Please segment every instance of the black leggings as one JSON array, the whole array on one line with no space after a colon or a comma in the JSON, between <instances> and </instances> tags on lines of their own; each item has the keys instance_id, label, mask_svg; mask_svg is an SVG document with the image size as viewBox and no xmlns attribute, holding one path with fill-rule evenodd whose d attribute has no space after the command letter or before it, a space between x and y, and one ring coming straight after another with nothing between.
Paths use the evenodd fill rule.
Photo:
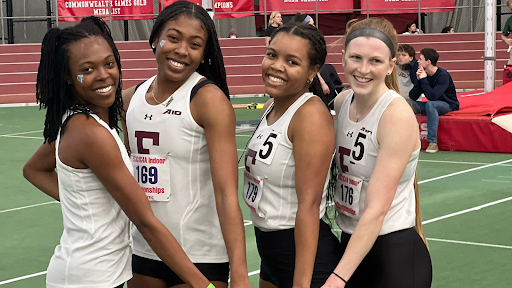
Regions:
<instances>
[{"instance_id":1,"label":"black leggings","mask_svg":"<svg viewBox=\"0 0 512 288\"><path fill-rule=\"evenodd\" d=\"M270 232L264 232L255 227L257 247L261 258L261 262L260 277L264 280L270 282L280 288L291 288L293 285L293 280L295 264L295 252L294 229L295 228ZM338 240L332 232L330 226L320 219L319 240L318 239L317 253L310 287L315 288L321 287L325 282L340 260L342 254Z\"/></svg>"},{"instance_id":2,"label":"black leggings","mask_svg":"<svg viewBox=\"0 0 512 288\"><path fill-rule=\"evenodd\" d=\"M429 252L421 238L413 228L409 228L384 235L378 237L371 250L363 260L347 283L346 288L358 288L362 287L367 288L379 287L408 288L427 288L431 286L432 278L432 266ZM341 243L344 252L351 236L352 235L343 233L341 237Z\"/></svg>"}]
</instances>

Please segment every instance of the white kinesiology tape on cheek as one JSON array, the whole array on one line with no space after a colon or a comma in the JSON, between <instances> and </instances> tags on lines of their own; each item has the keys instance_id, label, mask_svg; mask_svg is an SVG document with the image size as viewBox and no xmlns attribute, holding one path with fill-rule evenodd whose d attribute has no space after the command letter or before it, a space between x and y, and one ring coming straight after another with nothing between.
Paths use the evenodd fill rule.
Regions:
<instances>
[{"instance_id":1,"label":"white kinesiology tape on cheek","mask_svg":"<svg viewBox=\"0 0 512 288\"><path fill-rule=\"evenodd\" d=\"M159 45L161 46L159 47L163 47L164 43L165 45L165 40L161 40Z\"/></svg>"},{"instance_id":2,"label":"white kinesiology tape on cheek","mask_svg":"<svg viewBox=\"0 0 512 288\"><path fill-rule=\"evenodd\" d=\"M81 73L80 75L77 75L77 81L81 83L83 83L84 79L84 77Z\"/></svg>"}]
</instances>

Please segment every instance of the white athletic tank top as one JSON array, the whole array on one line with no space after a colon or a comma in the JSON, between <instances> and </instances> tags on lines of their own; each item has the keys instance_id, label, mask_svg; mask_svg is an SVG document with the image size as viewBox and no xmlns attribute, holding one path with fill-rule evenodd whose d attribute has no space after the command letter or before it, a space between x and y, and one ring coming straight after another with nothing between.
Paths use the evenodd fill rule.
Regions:
<instances>
[{"instance_id":1,"label":"white athletic tank top","mask_svg":"<svg viewBox=\"0 0 512 288\"><path fill-rule=\"evenodd\" d=\"M135 178L146 192L155 215L172 233L193 263L219 263L228 262L227 252L221 231L216 208L209 158L204 129L195 122L190 111L190 98L193 87L204 77L195 71L185 83L176 90L164 103L174 98L169 104L149 105L145 99L145 94L156 76L147 80L135 91L128 108L126 118L128 135ZM155 260L161 260L150 247L137 229L133 229L134 253L139 256Z\"/></svg>"},{"instance_id":2,"label":"white athletic tank top","mask_svg":"<svg viewBox=\"0 0 512 288\"><path fill-rule=\"evenodd\" d=\"M242 193L245 201L251 210L251 219L254 225L263 231L271 231L287 229L295 227L295 219L298 206L298 201L295 186L295 165L293 153L293 145L287 134L289 124L296 111L309 99L317 96L308 92L299 97L273 125L267 125L266 115L273 109L273 102L262 117L261 122L251 139L248 145L245 158L244 185ZM320 206L319 220L325 212L328 178L327 176Z\"/></svg>"},{"instance_id":3,"label":"white athletic tank top","mask_svg":"<svg viewBox=\"0 0 512 288\"><path fill-rule=\"evenodd\" d=\"M51 258L47 272L46 284L48 288L79 287L110 288L118 286L132 277L131 262L130 229L130 223L128 218L97 177L90 169L78 169L68 166L60 161L59 154L60 131L55 146L56 165L57 169L60 201L62 210L64 230L60 242ZM94 119L108 130L117 143L125 164L131 172L132 166L126 150L115 129L111 129L107 124L96 115L90 114Z\"/></svg>"},{"instance_id":4,"label":"white athletic tank top","mask_svg":"<svg viewBox=\"0 0 512 288\"><path fill-rule=\"evenodd\" d=\"M335 202L338 212L337 223L343 232L352 234L362 214L365 210L365 201L367 189L379 150L379 145L377 141L377 130L381 116L393 99L402 97L392 89L383 94L372 109L364 119L357 124L349 119L349 109L353 96L353 92L345 99L339 112L336 142L336 162L340 172L337 183L335 197ZM415 223L415 205L414 178L419 155L419 149L411 154L405 170L401 178L394 198L390 208L385 218L379 235L384 235L396 231L413 227Z\"/></svg>"}]
</instances>

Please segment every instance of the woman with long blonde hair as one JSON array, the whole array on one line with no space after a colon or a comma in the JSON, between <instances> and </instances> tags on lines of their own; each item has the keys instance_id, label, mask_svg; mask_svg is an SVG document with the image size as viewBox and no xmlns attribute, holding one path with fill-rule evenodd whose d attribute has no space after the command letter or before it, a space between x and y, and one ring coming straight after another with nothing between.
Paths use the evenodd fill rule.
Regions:
<instances>
[{"instance_id":1,"label":"woman with long blonde hair","mask_svg":"<svg viewBox=\"0 0 512 288\"><path fill-rule=\"evenodd\" d=\"M360 21L348 22L345 40L345 49L342 53L345 77L353 89L338 96L335 101L338 123L336 141L336 161L339 172L334 199L338 214L335 220L342 231L341 242L344 255L324 286L329 287L366 287L423 288L430 287L432 279L432 266L422 229L415 175L420 148L419 133L414 113L404 98L400 96L396 70L397 34L391 23L383 19L370 18Z\"/></svg>"},{"instance_id":2,"label":"woman with long blonde hair","mask_svg":"<svg viewBox=\"0 0 512 288\"><path fill-rule=\"evenodd\" d=\"M283 25L282 17L280 12L276 11L272 12L269 18L268 27L265 32L265 36L266 46L268 47L271 36L273 32Z\"/></svg>"}]
</instances>

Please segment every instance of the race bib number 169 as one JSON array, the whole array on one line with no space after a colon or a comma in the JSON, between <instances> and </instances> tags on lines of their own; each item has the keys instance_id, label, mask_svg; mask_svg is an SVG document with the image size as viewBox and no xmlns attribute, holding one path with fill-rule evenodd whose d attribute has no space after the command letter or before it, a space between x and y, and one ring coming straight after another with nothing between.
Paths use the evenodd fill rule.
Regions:
<instances>
[{"instance_id":1,"label":"race bib number 169","mask_svg":"<svg viewBox=\"0 0 512 288\"><path fill-rule=\"evenodd\" d=\"M158 156L147 154L138 154L132 153L131 156L132 164L134 168L134 176L136 180L143 189L150 201L169 201L171 193L170 188L170 179L168 159Z\"/></svg>"}]
</instances>

